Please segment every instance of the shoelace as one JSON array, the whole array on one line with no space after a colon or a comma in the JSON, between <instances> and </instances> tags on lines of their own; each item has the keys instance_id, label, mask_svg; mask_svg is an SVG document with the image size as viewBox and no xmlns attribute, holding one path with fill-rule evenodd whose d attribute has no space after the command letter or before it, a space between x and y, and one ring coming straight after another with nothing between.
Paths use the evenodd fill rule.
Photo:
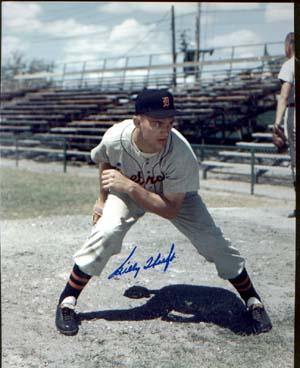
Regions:
<instances>
[{"instance_id":1,"label":"shoelace","mask_svg":"<svg viewBox=\"0 0 300 368\"><path fill-rule=\"evenodd\" d=\"M257 307L252 310L252 314L253 318L258 319L260 318L263 312L263 308L261 307Z\"/></svg>"},{"instance_id":2,"label":"shoelace","mask_svg":"<svg viewBox=\"0 0 300 368\"><path fill-rule=\"evenodd\" d=\"M68 308L62 308L62 312L63 318L65 321L70 321L74 319L75 318L75 314L73 310Z\"/></svg>"}]
</instances>

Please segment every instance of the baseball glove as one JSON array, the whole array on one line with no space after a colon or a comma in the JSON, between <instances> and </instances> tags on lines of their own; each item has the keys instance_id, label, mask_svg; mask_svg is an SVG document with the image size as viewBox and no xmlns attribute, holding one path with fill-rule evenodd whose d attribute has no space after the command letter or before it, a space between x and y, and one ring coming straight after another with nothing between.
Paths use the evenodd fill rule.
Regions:
<instances>
[{"instance_id":1,"label":"baseball glove","mask_svg":"<svg viewBox=\"0 0 300 368\"><path fill-rule=\"evenodd\" d=\"M272 139L275 146L277 147L278 151L279 152L283 152L286 148L287 147L286 138L285 136L282 128L278 127L279 128L273 128L273 130Z\"/></svg>"},{"instance_id":2,"label":"baseball glove","mask_svg":"<svg viewBox=\"0 0 300 368\"><path fill-rule=\"evenodd\" d=\"M103 211L103 209L100 203L99 204L99 200L97 199L93 208L93 215L92 222L94 226L102 215Z\"/></svg>"}]
</instances>

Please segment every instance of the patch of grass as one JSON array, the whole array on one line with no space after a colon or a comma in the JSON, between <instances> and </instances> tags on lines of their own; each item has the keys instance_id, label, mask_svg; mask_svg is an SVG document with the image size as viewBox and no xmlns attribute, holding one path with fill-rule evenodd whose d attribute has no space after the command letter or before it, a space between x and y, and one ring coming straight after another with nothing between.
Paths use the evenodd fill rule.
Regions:
<instances>
[{"instance_id":1,"label":"patch of grass","mask_svg":"<svg viewBox=\"0 0 300 368\"><path fill-rule=\"evenodd\" d=\"M1 219L18 219L42 216L56 215L91 214L93 205L98 195L98 179L95 171L95 178L83 177L60 173L37 173L19 169L5 168L1 168Z\"/></svg>"},{"instance_id":2,"label":"patch of grass","mask_svg":"<svg viewBox=\"0 0 300 368\"><path fill-rule=\"evenodd\" d=\"M1 168L1 219L20 219L41 216L83 214L87 215L92 213L92 208L98 194L99 185L96 170L94 178L61 173L43 173L24 170L20 168ZM242 195L237 193L226 193L211 191L201 191L201 196L208 207L240 207L281 206L286 204L283 200L263 199L259 197Z\"/></svg>"}]
</instances>

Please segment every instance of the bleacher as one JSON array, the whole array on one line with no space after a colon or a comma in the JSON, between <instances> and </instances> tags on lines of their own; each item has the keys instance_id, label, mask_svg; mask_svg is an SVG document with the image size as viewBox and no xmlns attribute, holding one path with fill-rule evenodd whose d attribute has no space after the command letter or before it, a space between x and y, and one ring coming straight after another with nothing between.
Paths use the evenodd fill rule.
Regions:
<instances>
[{"instance_id":1,"label":"bleacher","mask_svg":"<svg viewBox=\"0 0 300 368\"><path fill-rule=\"evenodd\" d=\"M1 102L1 151L3 156L10 155L15 149L14 137L18 139L18 150L22 157L41 157L41 155L54 158L61 157L65 139L67 144L68 158L79 160L83 160L89 156L87 152L98 143L107 128L105 123L104 128L98 127L86 129L76 127L76 122L87 117L89 119L94 113L99 114L104 113L108 107L112 107L116 105L118 96L114 94L100 93L96 91L84 90L70 90L66 91L62 90L53 89L45 91L29 91L26 93L18 94L14 104L12 99L9 104ZM7 101L8 96L4 95L4 100Z\"/></svg>"},{"instance_id":2,"label":"bleacher","mask_svg":"<svg viewBox=\"0 0 300 368\"><path fill-rule=\"evenodd\" d=\"M36 88L24 88L17 90L13 91L1 92L1 104L2 106L6 104L8 102L14 100L14 99L23 97L28 93L32 92L36 92L39 90Z\"/></svg>"},{"instance_id":3,"label":"bleacher","mask_svg":"<svg viewBox=\"0 0 300 368\"><path fill-rule=\"evenodd\" d=\"M90 160L89 153L92 148L98 144L106 130L114 123L132 117L134 110L134 100L138 91L101 91L94 88L61 90L52 88L47 90L30 91L11 99L9 105L2 103L1 116L1 152L3 156L8 156L13 154L15 150L15 142L10 137L18 137L18 149L21 156L31 158L45 156L50 158L61 157L63 148L67 150L68 160ZM176 126L192 144L235 144L240 148L255 147L259 139L268 137L264 131L265 127L253 126L253 120L259 114L276 109L276 95L279 91L280 87L279 81L272 74L242 73L231 78L195 85L179 86L173 92L177 109L181 111L181 115L177 118ZM203 164L205 173L220 170L222 162L232 165L235 160L246 160L245 152L241 152L241 156L225 154L220 157L221 164L207 162ZM257 146L257 150L261 149L266 153L276 154L275 146L269 142ZM252 137L257 141L251 143ZM222 165L228 169L230 165Z\"/></svg>"},{"instance_id":4,"label":"bleacher","mask_svg":"<svg viewBox=\"0 0 300 368\"><path fill-rule=\"evenodd\" d=\"M272 141L272 125L268 125L267 132L252 133L252 141L247 142L243 141L237 142L235 146L235 150L221 148L210 154L208 159L203 158L200 163L202 171L202 178L207 179L209 175L213 174L230 179L238 176L240 179L244 177L247 181L251 181L257 184L259 181L264 182L278 182L290 185L292 182L292 174L290 166L290 158L287 149L279 153L277 148Z\"/></svg>"}]
</instances>

